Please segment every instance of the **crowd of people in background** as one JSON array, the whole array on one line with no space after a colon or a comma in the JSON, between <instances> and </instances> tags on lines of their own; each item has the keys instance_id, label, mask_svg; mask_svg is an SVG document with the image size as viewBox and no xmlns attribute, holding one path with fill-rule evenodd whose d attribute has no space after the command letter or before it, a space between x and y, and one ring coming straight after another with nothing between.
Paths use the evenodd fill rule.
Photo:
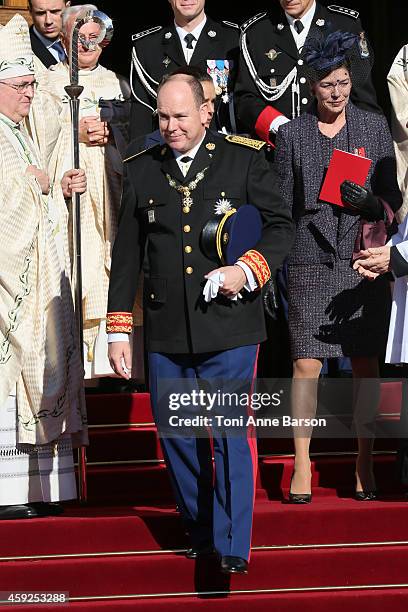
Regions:
<instances>
[{"instance_id":1,"label":"crowd of people in background","mask_svg":"<svg viewBox=\"0 0 408 612\"><path fill-rule=\"evenodd\" d=\"M102 24L96 4L72 5L66 0L30 0L31 27L17 14L0 31L0 84L1 226L5 235L0 247L0 454L4 459L0 473L0 518L29 518L62 512L57 502L75 497L71 446L86 443L83 379L103 390L149 388L156 423L164 413L159 381L173 379L200 385L201 379L240 380L250 394L259 356L262 377L293 377L291 411L299 419L316 416L319 377L328 364L350 369L355 380L379 378L382 359L394 364L407 363L408 221L408 44L401 49L387 75L392 103L392 133L378 103L371 75L375 56L356 10L309 0L274 0L270 9L240 24L216 21L206 14L205 0L170 0L170 23L135 33L129 46L131 69L129 80L103 66ZM212 431L212 442L199 436L160 436L178 507L191 537L190 559L217 550L223 573L248 572L256 469L255 433L244 427L234 436L224 429ZM336 150L371 160L364 184L342 179L338 206L321 196L326 174ZM81 192L83 347L79 347L74 320L71 282L73 266L72 196ZM295 456L289 503L311 503L310 428L294 433ZM372 501L377 495L372 456L374 437L366 438L357 427L356 500ZM79 138L80 170L73 168L72 125L68 94L73 28L79 31L77 57L80 83ZM379 394L373 394L364 424L375 423ZM356 393L353 410L362 413L362 395Z\"/></svg>"}]
</instances>

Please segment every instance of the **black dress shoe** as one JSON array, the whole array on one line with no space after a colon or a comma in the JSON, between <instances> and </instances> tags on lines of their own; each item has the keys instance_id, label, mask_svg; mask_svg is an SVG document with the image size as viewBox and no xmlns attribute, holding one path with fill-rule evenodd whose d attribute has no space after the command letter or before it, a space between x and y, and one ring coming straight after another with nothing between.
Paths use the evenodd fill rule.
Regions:
<instances>
[{"instance_id":1,"label":"black dress shoe","mask_svg":"<svg viewBox=\"0 0 408 612\"><path fill-rule=\"evenodd\" d=\"M61 515L64 511L64 507L60 504L56 502L34 502L27 505L35 510L38 516L43 517L53 516L57 516Z\"/></svg>"},{"instance_id":2,"label":"black dress shoe","mask_svg":"<svg viewBox=\"0 0 408 612\"><path fill-rule=\"evenodd\" d=\"M214 554L214 549L212 545L206 545L208 546L200 547L195 547L193 546L186 551L185 554L186 558L191 559L197 559L198 557L207 556Z\"/></svg>"},{"instance_id":3,"label":"black dress shoe","mask_svg":"<svg viewBox=\"0 0 408 612\"><path fill-rule=\"evenodd\" d=\"M221 556L221 571L226 574L248 574L248 562L244 559L240 557L232 556Z\"/></svg>"},{"instance_id":4,"label":"black dress shoe","mask_svg":"<svg viewBox=\"0 0 408 612\"><path fill-rule=\"evenodd\" d=\"M38 518L39 516L35 509L27 505L19 504L21 505L0 506L0 520L12 520L21 519Z\"/></svg>"}]
</instances>

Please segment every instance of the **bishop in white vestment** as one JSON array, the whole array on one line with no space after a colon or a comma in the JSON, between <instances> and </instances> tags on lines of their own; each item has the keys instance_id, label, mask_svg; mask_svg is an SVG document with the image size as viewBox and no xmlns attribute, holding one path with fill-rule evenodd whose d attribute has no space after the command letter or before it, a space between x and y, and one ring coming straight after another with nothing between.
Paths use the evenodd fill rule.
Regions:
<instances>
[{"instance_id":1,"label":"bishop in white vestment","mask_svg":"<svg viewBox=\"0 0 408 612\"><path fill-rule=\"evenodd\" d=\"M46 503L75 498L76 494L72 448L87 442L86 416L82 381L83 373L76 332L69 275L66 200L74 191L83 192L86 187L84 171L68 170L60 183L51 184L48 175L41 167L41 154L25 129L24 120L29 114L36 84L27 22L17 13L0 32L0 226L2 234L0 242L0 519L29 518L54 512L53 505Z\"/></svg>"}]
</instances>

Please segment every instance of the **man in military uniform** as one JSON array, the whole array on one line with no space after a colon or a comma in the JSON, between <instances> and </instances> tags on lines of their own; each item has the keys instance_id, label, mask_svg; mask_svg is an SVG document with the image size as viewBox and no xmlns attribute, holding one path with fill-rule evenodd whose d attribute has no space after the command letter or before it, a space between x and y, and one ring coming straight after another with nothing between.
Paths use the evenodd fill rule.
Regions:
<instances>
[{"instance_id":1,"label":"man in military uniform","mask_svg":"<svg viewBox=\"0 0 408 612\"><path fill-rule=\"evenodd\" d=\"M131 330L131 315L142 258L147 253L149 274L145 281L145 325L148 349L152 408L158 428L168 417L169 404L163 405L159 389L165 379L171 379L173 392L180 378L196 387L199 380L217 380L222 390L234 381L246 381L244 386L250 395L256 363L258 345L265 337L260 289L283 260L291 246L293 238L292 222L278 191L276 175L271 171L260 149L264 143L235 136L218 136L206 130L207 109L201 84L189 75L172 75L164 79L158 90L158 114L161 131L166 143L133 155L131 144L125 167L124 188L119 229L113 252L108 307L109 354L112 366L124 379L130 376L130 352L127 335ZM215 548L221 557L221 569L228 573L246 573L249 558L256 472L256 444L244 424L236 436L212 430L215 461L215 480L213 474L210 441L191 434L160 436L179 509L190 533L192 546L187 555L194 558ZM249 202L259 210L262 220L261 239L230 264L219 267L203 252L202 229L217 214L229 214ZM190 404L185 409L193 416L201 413ZM234 414L238 416L241 407L233 405Z\"/></svg>"},{"instance_id":2,"label":"man in military uniform","mask_svg":"<svg viewBox=\"0 0 408 612\"><path fill-rule=\"evenodd\" d=\"M133 97L131 120L131 139L142 136L153 131L158 127L156 113L157 86L164 74L169 74L179 67L187 65L197 66L211 75L217 92L216 106L212 128L230 133L236 132L232 92L239 54L239 25L225 21L221 23L216 22L205 14L205 0L196 0L188 3L184 0L169 0L174 16L174 22L165 27L159 26L132 35L133 42L131 72L131 82Z\"/></svg>"},{"instance_id":3,"label":"man in military uniform","mask_svg":"<svg viewBox=\"0 0 408 612\"><path fill-rule=\"evenodd\" d=\"M308 39L336 30L353 32L360 36L360 56L368 62L372 60L370 50L357 11L332 4L326 8L314 0L279 0L280 7L275 7L269 12L261 13L250 19L242 26L241 48L242 54L235 93L238 118L249 132L268 142L272 142L279 126L308 109L312 99L301 55L302 49ZM371 79L369 77L362 86L353 87L351 98L354 103L361 108L381 113Z\"/></svg>"},{"instance_id":4,"label":"man in military uniform","mask_svg":"<svg viewBox=\"0 0 408 612\"><path fill-rule=\"evenodd\" d=\"M208 111L206 124L206 128L210 128L214 115L215 109L216 93L213 81L210 75L196 66L182 66L170 74L182 74L192 76L200 82L203 88L205 100ZM142 151L158 144L164 144L164 140L162 136L159 127L153 132L149 133L132 141L132 149L134 153Z\"/></svg>"}]
</instances>

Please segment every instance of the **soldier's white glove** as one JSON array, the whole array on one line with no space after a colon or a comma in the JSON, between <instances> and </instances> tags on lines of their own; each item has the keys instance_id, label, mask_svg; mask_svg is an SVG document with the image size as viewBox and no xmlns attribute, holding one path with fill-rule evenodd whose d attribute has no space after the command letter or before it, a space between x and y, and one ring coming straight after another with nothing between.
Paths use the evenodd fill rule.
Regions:
<instances>
[{"instance_id":1,"label":"soldier's white glove","mask_svg":"<svg viewBox=\"0 0 408 612\"><path fill-rule=\"evenodd\" d=\"M220 287L222 287L224 280L224 274L220 272L216 272L210 276L207 281L204 287L203 292L205 302L209 303L213 299L217 296ZM234 296L229 299L237 300L238 296L241 297L240 294Z\"/></svg>"}]
</instances>

